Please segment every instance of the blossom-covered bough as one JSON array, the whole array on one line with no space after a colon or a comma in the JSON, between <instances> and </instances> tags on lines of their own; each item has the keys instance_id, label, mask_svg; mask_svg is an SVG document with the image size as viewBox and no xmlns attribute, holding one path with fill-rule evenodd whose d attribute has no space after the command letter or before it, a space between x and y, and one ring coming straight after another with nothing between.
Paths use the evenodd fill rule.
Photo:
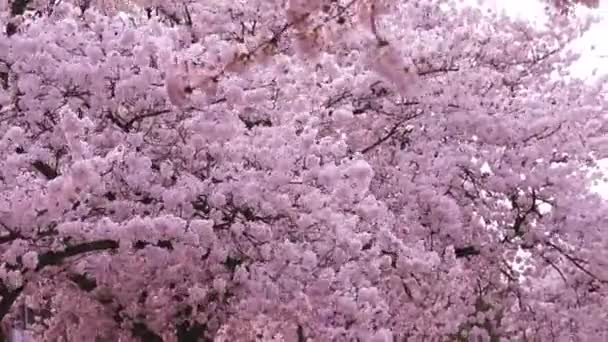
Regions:
<instances>
[{"instance_id":1,"label":"blossom-covered bough","mask_svg":"<svg viewBox=\"0 0 608 342\"><path fill-rule=\"evenodd\" d=\"M594 173L596 162L608 154L605 80L589 85L568 75L568 68L578 57L565 49L589 24L570 19L543 29L446 0L213 1L160 1L110 7L93 1L55 2L25 1L23 7L7 6L0 19L6 30L0 41L0 314L6 324L19 321L25 305L36 320L30 326L41 340L88 341L246 341L255 340L314 341L500 341L605 340L608 336L608 245L606 203L588 188L601 176Z\"/></svg>"}]
</instances>

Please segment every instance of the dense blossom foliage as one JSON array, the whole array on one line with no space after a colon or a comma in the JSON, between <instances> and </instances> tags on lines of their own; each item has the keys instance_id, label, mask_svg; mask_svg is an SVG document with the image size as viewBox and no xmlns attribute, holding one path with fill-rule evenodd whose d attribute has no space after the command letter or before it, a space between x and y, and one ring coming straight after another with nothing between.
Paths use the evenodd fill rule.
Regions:
<instances>
[{"instance_id":1,"label":"dense blossom foliage","mask_svg":"<svg viewBox=\"0 0 608 342\"><path fill-rule=\"evenodd\" d=\"M253 340L316 341L565 341L600 341L608 339L608 206L588 188L600 176L592 173L597 160L608 156L605 79L589 85L568 75L568 68L578 57L565 49L589 24L572 20L544 29L444 0L149 1L126 12L106 11L89 0L69 2L33 1L5 7L0 20L5 28L0 40L0 317L8 326L30 315L30 327L43 341L249 341Z\"/></svg>"},{"instance_id":2,"label":"dense blossom foliage","mask_svg":"<svg viewBox=\"0 0 608 342\"><path fill-rule=\"evenodd\" d=\"M600 4L600 0L544 0L550 3L550 9L556 9L562 13L567 14L571 13L574 8L578 5L581 5L588 8L598 8Z\"/></svg>"}]
</instances>

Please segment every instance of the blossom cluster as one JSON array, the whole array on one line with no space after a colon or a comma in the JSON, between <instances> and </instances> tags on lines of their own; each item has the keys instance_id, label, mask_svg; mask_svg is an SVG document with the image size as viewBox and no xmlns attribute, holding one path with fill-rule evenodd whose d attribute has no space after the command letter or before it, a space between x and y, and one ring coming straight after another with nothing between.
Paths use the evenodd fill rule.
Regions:
<instances>
[{"instance_id":1,"label":"blossom cluster","mask_svg":"<svg viewBox=\"0 0 608 342\"><path fill-rule=\"evenodd\" d=\"M608 150L606 78L589 85L566 72L577 57L566 49L590 24L576 19L544 28L445 0L148 1L144 2L40 1L0 6L0 22L5 27L0 39L0 321L19 322L25 305L33 318L29 326L40 340L91 341L239 341L262 340L307 341L389 341L608 340L608 206L590 187L598 178L590 172Z\"/></svg>"}]
</instances>

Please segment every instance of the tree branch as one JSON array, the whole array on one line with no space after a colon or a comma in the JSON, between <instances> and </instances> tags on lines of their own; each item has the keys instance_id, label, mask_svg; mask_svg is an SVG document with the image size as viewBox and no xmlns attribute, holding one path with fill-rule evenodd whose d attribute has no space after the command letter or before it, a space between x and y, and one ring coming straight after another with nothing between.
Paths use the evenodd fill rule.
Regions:
<instances>
[{"instance_id":1,"label":"tree branch","mask_svg":"<svg viewBox=\"0 0 608 342\"><path fill-rule=\"evenodd\" d=\"M91 252L117 249L120 244L116 241L107 239L105 240L100 240L82 243L66 247L63 251L50 251L40 255L39 258L39 262L36 271L39 271L47 266L52 266L61 264L67 258Z\"/></svg>"},{"instance_id":2,"label":"tree branch","mask_svg":"<svg viewBox=\"0 0 608 342\"><path fill-rule=\"evenodd\" d=\"M471 246L467 246L463 247L455 248L455 254L456 258L460 258L480 255L480 250L475 247Z\"/></svg>"},{"instance_id":3,"label":"tree branch","mask_svg":"<svg viewBox=\"0 0 608 342\"><path fill-rule=\"evenodd\" d=\"M32 163L33 168L43 174L47 180L51 180L56 178L60 175L57 171L47 164L39 160L37 160Z\"/></svg>"},{"instance_id":4,"label":"tree branch","mask_svg":"<svg viewBox=\"0 0 608 342\"><path fill-rule=\"evenodd\" d=\"M600 278L585 267L583 265L580 260L572 256L558 246L550 242L546 242L547 245L555 250L573 264L577 268L581 271L586 274L590 277L604 284L608 284L608 280L603 280L605 279Z\"/></svg>"},{"instance_id":5,"label":"tree branch","mask_svg":"<svg viewBox=\"0 0 608 342\"><path fill-rule=\"evenodd\" d=\"M108 240L100 240L82 243L67 247L61 251L50 251L40 255L38 265L35 271L39 271L48 266L60 265L65 259L90 252L116 249L120 246L117 241L106 239ZM0 302L0 322L8 312L23 290L25 285L11 291L5 284L0 282L0 295L2 299Z\"/></svg>"},{"instance_id":6,"label":"tree branch","mask_svg":"<svg viewBox=\"0 0 608 342\"><path fill-rule=\"evenodd\" d=\"M361 154L365 154L369 152L377 147L389 139L398 132L399 128L403 125L403 123L408 120L404 120L394 125L386 135L380 138L375 142L369 146L365 148L360 151Z\"/></svg>"},{"instance_id":7,"label":"tree branch","mask_svg":"<svg viewBox=\"0 0 608 342\"><path fill-rule=\"evenodd\" d=\"M10 290L7 286L0 282L0 296L3 298L0 302L0 322L7 315L11 308L13 304L22 292L24 288L23 286L13 290Z\"/></svg>"}]
</instances>

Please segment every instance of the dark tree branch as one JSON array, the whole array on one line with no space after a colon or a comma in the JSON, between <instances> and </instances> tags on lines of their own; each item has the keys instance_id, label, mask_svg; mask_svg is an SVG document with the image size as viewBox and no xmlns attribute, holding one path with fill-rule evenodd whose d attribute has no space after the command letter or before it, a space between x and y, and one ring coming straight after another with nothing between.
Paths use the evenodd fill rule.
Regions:
<instances>
[{"instance_id":1,"label":"dark tree branch","mask_svg":"<svg viewBox=\"0 0 608 342\"><path fill-rule=\"evenodd\" d=\"M604 284L608 284L608 280L604 280L593 273L582 264L585 262L569 254L563 249L556 245L550 242L546 242L547 245L555 250L573 264L577 268L581 271L586 274L593 279L597 280L599 282Z\"/></svg>"},{"instance_id":2,"label":"dark tree branch","mask_svg":"<svg viewBox=\"0 0 608 342\"><path fill-rule=\"evenodd\" d=\"M48 266L60 265L65 259L75 256L91 252L115 249L119 248L119 243L113 240L96 240L98 241L86 242L67 247L61 251L50 251L40 255L38 265L35 271L39 271ZM24 289L24 285L16 289L11 290L4 284L0 281L0 295L2 299L0 302L0 322L8 314L12 306ZM82 288L91 288L93 285L90 280L83 276L81 277L75 276L73 280ZM153 340L145 340L148 341L155 341Z\"/></svg>"},{"instance_id":3,"label":"dark tree branch","mask_svg":"<svg viewBox=\"0 0 608 342\"><path fill-rule=\"evenodd\" d=\"M39 271L47 266L52 266L61 264L65 259L82 254L98 251L118 249L119 245L117 241L106 239L108 240L99 240L72 245L67 247L61 251L50 251L40 255L39 258L39 262L36 270Z\"/></svg>"},{"instance_id":4,"label":"dark tree branch","mask_svg":"<svg viewBox=\"0 0 608 342\"><path fill-rule=\"evenodd\" d=\"M83 14L90 8L91 4L91 0L81 0L78 4L79 9L81 10L81 14Z\"/></svg>"},{"instance_id":5,"label":"dark tree branch","mask_svg":"<svg viewBox=\"0 0 608 342\"><path fill-rule=\"evenodd\" d=\"M11 4L11 10L10 12L11 16L23 15L24 14L27 7L31 0L13 0Z\"/></svg>"},{"instance_id":6,"label":"dark tree branch","mask_svg":"<svg viewBox=\"0 0 608 342\"><path fill-rule=\"evenodd\" d=\"M138 338L143 342L163 342L163 339L157 334L150 329L144 322L138 322L133 324L131 331L134 337Z\"/></svg>"},{"instance_id":7,"label":"dark tree branch","mask_svg":"<svg viewBox=\"0 0 608 342\"><path fill-rule=\"evenodd\" d=\"M164 109L160 110L157 110L141 114L124 123L124 125L128 131L132 129L134 124L143 120L147 118L156 117L170 112L170 110L168 109Z\"/></svg>"},{"instance_id":8,"label":"dark tree branch","mask_svg":"<svg viewBox=\"0 0 608 342\"><path fill-rule=\"evenodd\" d=\"M21 238L21 235L16 233L11 232L10 234L6 235L0 236L0 244L11 242L19 238Z\"/></svg>"},{"instance_id":9,"label":"dark tree branch","mask_svg":"<svg viewBox=\"0 0 608 342\"><path fill-rule=\"evenodd\" d=\"M141 240L137 241L133 243L133 248L136 250L140 250L145 248L148 246L154 246L165 249L169 250L173 250L174 248L172 242L169 240L160 240L156 243L149 242Z\"/></svg>"},{"instance_id":10,"label":"dark tree branch","mask_svg":"<svg viewBox=\"0 0 608 342\"><path fill-rule=\"evenodd\" d=\"M54 169L46 163L43 162L39 160L35 160L32 164L35 170L36 170L44 175L47 180L51 180L57 178L59 175L58 171Z\"/></svg>"},{"instance_id":11,"label":"dark tree branch","mask_svg":"<svg viewBox=\"0 0 608 342\"><path fill-rule=\"evenodd\" d=\"M86 292L90 292L97 288L97 282L94 278L90 277L85 274L81 274L76 273L68 275L70 276L67 277L72 281L82 290Z\"/></svg>"},{"instance_id":12,"label":"dark tree branch","mask_svg":"<svg viewBox=\"0 0 608 342\"><path fill-rule=\"evenodd\" d=\"M463 247L455 248L455 254L456 258L460 258L472 256L477 256L481 254L480 250L473 246L467 246Z\"/></svg>"},{"instance_id":13,"label":"dark tree branch","mask_svg":"<svg viewBox=\"0 0 608 342\"><path fill-rule=\"evenodd\" d=\"M196 322L192 324L188 321L186 321L177 325L177 342L191 342L198 341L209 342L213 341L213 340L205 336L207 329L206 324L201 324Z\"/></svg>"},{"instance_id":14,"label":"dark tree branch","mask_svg":"<svg viewBox=\"0 0 608 342\"><path fill-rule=\"evenodd\" d=\"M426 76L441 73L456 72L460 70L459 68L455 67L440 67L442 68L424 70L417 73L420 76Z\"/></svg>"},{"instance_id":15,"label":"dark tree branch","mask_svg":"<svg viewBox=\"0 0 608 342\"><path fill-rule=\"evenodd\" d=\"M306 342L307 339L305 335L303 327L299 324L297 327L297 341L300 342Z\"/></svg>"},{"instance_id":16,"label":"dark tree branch","mask_svg":"<svg viewBox=\"0 0 608 342\"><path fill-rule=\"evenodd\" d=\"M0 302L0 322L8 314L12 306L17 299L25 287L22 286L18 288L11 290L4 284L0 281L0 295L2 299Z\"/></svg>"},{"instance_id":17,"label":"dark tree branch","mask_svg":"<svg viewBox=\"0 0 608 342\"><path fill-rule=\"evenodd\" d=\"M261 119L249 119L243 116L239 116L239 119L245 124L246 128L250 130L255 127L257 126L268 127L272 127L272 122L271 120L267 118Z\"/></svg>"},{"instance_id":18,"label":"dark tree branch","mask_svg":"<svg viewBox=\"0 0 608 342\"><path fill-rule=\"evenodd\" d=\"M377 147L389 139L397 133L398 133L399 129L403 124L406 120L403 121L398 123L393 126L388 133L369 146L361 150L360 153L365 154L369 152Z\"/></svg>"}]
</instances>

